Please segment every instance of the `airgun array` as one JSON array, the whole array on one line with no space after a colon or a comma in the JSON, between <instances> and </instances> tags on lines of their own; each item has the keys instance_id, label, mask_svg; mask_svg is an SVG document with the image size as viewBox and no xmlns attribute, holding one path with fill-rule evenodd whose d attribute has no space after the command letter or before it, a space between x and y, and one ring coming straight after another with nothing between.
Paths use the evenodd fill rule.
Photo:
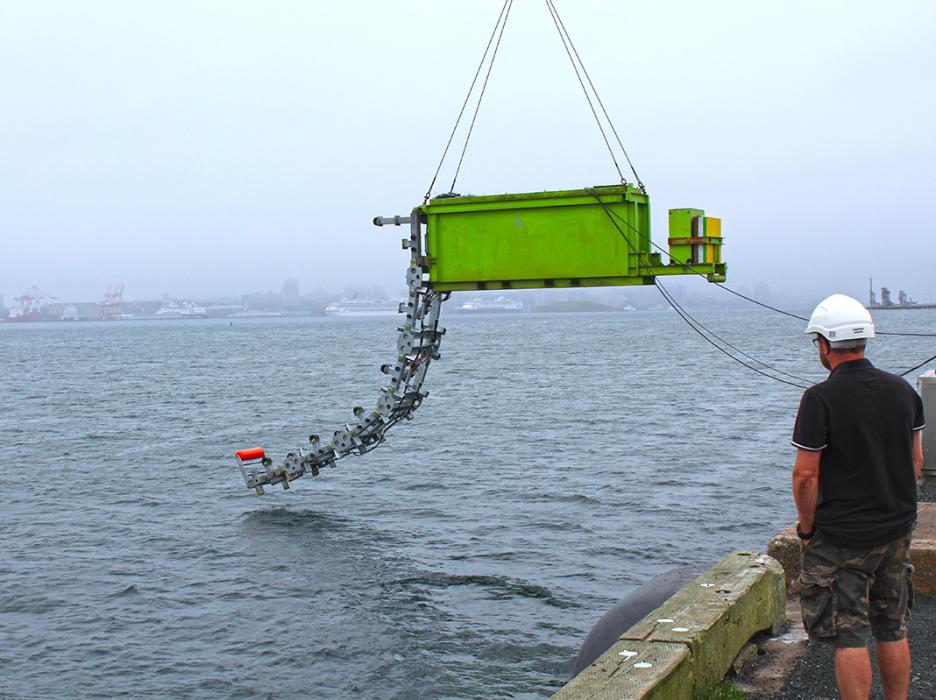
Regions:
<instances>
[{"instance_id":1,"label":"airgun array","mask_svg":"<svg viewBox=\"0 0 936 700\"><path fill-rule=\"evenodd\" d=\"M428 394L422 388L431 361L439 358L444 329L439 327L441 304L452 291L560 288L654 284L657 275L702 275L712 282L725 281L720 221L697 209L670 209L668 258L666 262L650 237L649 196L639 188L626 184L577 190L488 196L443 195L413 209L409 216L375 217L376 226L409 225L411 234L401 242L411 255L406 277L409 299L400 305L401 321L394 360L380 368L387 379L372 410L354 407L351 420L327 436L311 435L308 446L289 452L281 463L275 464L260 447L237 451L236 456L247 486L262 495L265 486L279 484L288 489L291 481L310 473L313 477L345 456L364 454L383 442L387 431L400 420L409 420Z\"/></svg>"}]
</instances>

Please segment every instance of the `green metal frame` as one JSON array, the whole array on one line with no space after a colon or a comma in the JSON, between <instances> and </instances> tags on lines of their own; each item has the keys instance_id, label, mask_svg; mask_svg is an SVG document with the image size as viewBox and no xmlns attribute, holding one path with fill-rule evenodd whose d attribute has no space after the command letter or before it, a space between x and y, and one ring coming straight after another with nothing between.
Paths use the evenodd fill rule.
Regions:
<instances>
[{"instance_id":1,"label":"green metal frame","mask_svg":"<svg viewBox=\"0 0 936 700\"><path fill-rule=\"evenodd\" d=\"M726 267L721 260L720 224L708 224L710 235L705 235L707 220L701 210L684 209L670 211L671 246L667 265L651 246L649 197L634 186L620 185L554 192L437 198L418 208L419 217L427 223L425 252L429 271L429 286L438 291L593 286L650 285L658 275L703 274L712 282L725 281Z\"/></svg>"}]
</instances>

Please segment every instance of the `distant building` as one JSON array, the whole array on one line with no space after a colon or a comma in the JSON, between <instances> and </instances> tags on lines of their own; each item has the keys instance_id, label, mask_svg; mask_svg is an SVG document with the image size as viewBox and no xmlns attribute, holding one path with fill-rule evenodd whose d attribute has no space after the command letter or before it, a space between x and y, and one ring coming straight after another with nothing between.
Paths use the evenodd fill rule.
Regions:
<instances>
[{"instance_id":1,"label":"distant building","mask_svg":"<svg viewBox=\"0 0 936 700\"><path fill-rule=\"evenodd\" d=\"M282 301L283 306L289 308L297 308L299 305L299 286L297 280L292 278L288 278L284 280L281 293Z\"/></svg>"}]
</instances>

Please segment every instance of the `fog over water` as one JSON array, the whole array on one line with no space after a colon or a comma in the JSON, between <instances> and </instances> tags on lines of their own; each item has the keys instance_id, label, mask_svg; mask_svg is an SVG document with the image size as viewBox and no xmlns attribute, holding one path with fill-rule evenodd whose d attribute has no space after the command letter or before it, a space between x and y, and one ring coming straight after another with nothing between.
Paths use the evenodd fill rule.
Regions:
<instances>
[{"instance_id":1,"label":"fog over water","mask_svg":"<svg viewBox=\"0 0 936 700\"><path fill-rule=\"evenodd\" d=\"M49 0L39 3L0 1L0 163L0 290L7 302L33 284L64 300L97 300L109 284L124 282L130 299L230 295L280 287L284 278L296 278L303 290L367 284L399 289L403 266L397 234L369 225L376 214L405 213L421 200L501 4L498 0L465 3L430 0L315 2ZM666 241L666 209L693 205L723 218L730 280L741 286L763 282L805 300L842 290L864 298L868 279L933 301L933 134L936 5L922 0L887 6L867 1L702 4L690 2L618 3L592 1L556 3L651 196L657 242ZM615 174L542 2L516 0L457 189L476 194L580 187L616 181ZM448 166L436 191L446 191L453 171Z\"/></svg>"}]
</instances>

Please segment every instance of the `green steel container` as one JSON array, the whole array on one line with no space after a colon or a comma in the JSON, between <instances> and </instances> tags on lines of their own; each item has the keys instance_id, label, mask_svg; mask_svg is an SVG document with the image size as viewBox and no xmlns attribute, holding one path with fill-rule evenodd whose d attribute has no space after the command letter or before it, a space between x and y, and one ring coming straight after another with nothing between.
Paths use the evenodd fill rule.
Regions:
<instances>
[{"instance_id":1,"label":"green steel container","mask_svg":"<svg viewBox=\"0 0 936 700\"><path fill-rule=\"evenodd\" d=\"M724 280L725 264L710 262L689 265L684 257L679 264L661 264L661 256L651 249L649 197L635 187L622 185L554 192L437 198L418 209L427 222L426 245L430 286L437 291L652 284L656 275L704 273L712 281Z\"/></svg>"}]
</instances>

